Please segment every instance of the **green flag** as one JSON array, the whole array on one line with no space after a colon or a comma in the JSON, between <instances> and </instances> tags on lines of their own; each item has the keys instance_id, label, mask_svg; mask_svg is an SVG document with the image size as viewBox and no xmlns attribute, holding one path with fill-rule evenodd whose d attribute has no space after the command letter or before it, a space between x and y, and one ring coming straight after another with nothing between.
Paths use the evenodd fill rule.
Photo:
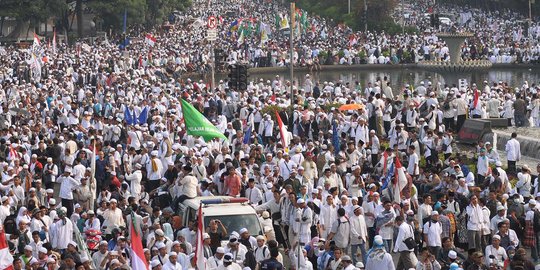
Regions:
<instances>
[{"instance_id":1,"label":"green flag","mask_svg":"<svg viewBox=\"0 0 540 270\"><path fill-rule=\"evenodd\" d=\"M187 130L187 134L195 136L199 136L203 137L205 141L209 141L214 138L221 138L227 140L223 133L222 133L208 120L197 110L188 102L183 99L181 99L182 110L185 124Z\"/></svg>"}]
</instances>

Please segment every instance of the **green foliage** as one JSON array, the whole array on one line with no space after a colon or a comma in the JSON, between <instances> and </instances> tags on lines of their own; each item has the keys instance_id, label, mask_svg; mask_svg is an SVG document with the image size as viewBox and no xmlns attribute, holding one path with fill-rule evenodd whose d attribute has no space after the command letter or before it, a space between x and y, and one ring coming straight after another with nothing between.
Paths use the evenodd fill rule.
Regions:
<instances>
[{"instance_id":1,"label":"green foliage","mask_svg":"<svg viewBox=\"0 0 540 270\"><path fill-rule=\"evenodd\" d=\"M128 25L144 24L149 27L163 23L172 12L176 10L182 11L191 5L191 0L96 0L88 2L88 6L104 20L104 27L121 30L122 29L123 23L124 10L127 10L127 21Z\"/></svg>"},{"instance_id":2,"label":"green foliage","mask_svg":"<svg viewBox=\"0 0 540 270\"><path fill-rule=\"evenodd\" d=\"M390 15L397 3L397 0L350 0L351 4L351 14L348 13L348 0L325 1L315 0L298 0L296 6L307 11L332 20L337 23L344 23L355 30L363 30L367 20L368 30L383 31L393 34L401 33L403 31L400 25L395 23ZM415 27L405 27L404 32L409 33L417 32ZM367 5L367 12L364 10Z\"/></svg>"},{"instance_id":3,"label":"green foliage","mask_svg":"<svg viewBox=\"0 0 540 270\"><path fill-rule=\"evenodd\" d=\"M326 104L322 107L325 112L330 112L332 107L337 109L343 104L337 103L329 103L331 104Z\"/></svg>"},{"instance_id":4,"label":"green foliage","mask_svg":"<svg viewBox=\"0 0 540 270\"><path fill-rule=\"evenodd\" d=\"M283 108L277 105L269 105L262 108L261 113L262 115L266 114L270 115L273 120L273 121L277 121L276 114L276 112L280 113L283 109L284 110L289 108Z\"/></svg>"},{"instance_id":5,"label":"green foliage","mask_svg":"<svg viewBox=\"0 0 540 270\"><path fill-rule=\"evenodd\" d=\"M146 0L147 4L147 24L151 25L155 25L160 23L167 19L167 16L172 12L176 10L184 10L191 5L191 0Z\"/></svg>"},{"instance_id":6,"label":"green foliage","mask_svg":"<svg viewBox=\"0 0 540 270\"><path fill-rule=\"evenodd\" d=\"M49 18L62 15L60 14L67 9L67 5L65 0L0 0L0 16L11 17L21 21L30 22L34 26L41 22L42 22Z\"/></svg>"},{"instance_id":7,"label":"green foliage","mask_svg":"<svg viewBox=\"0 0 540 270\"><path fill-rule=\"evenodd\" d=\"M144 22L146 18L145 16L147 9L146 0L96 0L88 2L88 7L100 17L103 19L105 29L111 28L114 30L122 30L124 13L127 10L127 21L128 25L140 24Z\"/></svg>"}]
</instances>

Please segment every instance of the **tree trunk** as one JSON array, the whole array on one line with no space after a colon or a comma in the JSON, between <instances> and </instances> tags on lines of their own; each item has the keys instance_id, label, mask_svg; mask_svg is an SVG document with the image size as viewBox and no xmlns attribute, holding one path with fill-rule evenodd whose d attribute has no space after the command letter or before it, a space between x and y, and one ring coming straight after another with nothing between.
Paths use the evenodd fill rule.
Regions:
<instances>
[{"instance_id":1,"label":"tree trunk","mask_svg":"<svg viewBox=\"0 0 540 270\"><path fill-rule=\"evenodd\" d=\"M10 33L8 33L7 38L18 38L21 36L20 33L26 30L29 26L29 22L26 22L21 20L17 20L16 23L16 24L12 32Z\"/></svg>"},{"instance_id":2,"label":"tree trunk","mask_svg":"<svg viewBox=\"0 0 540 270\"><path fill-rule=\"evenodd\" d=\"M0 36L3 36L3 29L5 18L5 16L2 16L0 20Z\"/></svg>"},{"instance_id":3,"label":"tree trunk","mask_svg":"<svg viewBox=\"0 0 540 270\"><path fill-rule=\"evenodd\" d=\"M83 6L82 0L77 0L76 3L76 8L75 6L77 17L77 33L79 38L82 38L84 33L83 28L83 9L82 4Z\"/></svg>"}]
</instances>

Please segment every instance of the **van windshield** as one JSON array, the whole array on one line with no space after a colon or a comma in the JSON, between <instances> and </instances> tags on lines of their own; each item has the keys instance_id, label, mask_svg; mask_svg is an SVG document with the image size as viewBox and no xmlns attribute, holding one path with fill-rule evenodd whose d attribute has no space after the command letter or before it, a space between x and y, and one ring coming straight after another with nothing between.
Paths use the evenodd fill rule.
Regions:
<instances>
[{"instance_id":1,"label":"van windshield","mask_svg":"<svg viewBox=\"0 0 540 270\"><path fill-rule=\"evenodd\" d=\"M213 220L220 220L227 230L227 232L229 235L234 231L239 232L241 228L246 228L252 236L262 235L263 233L258 219L256 215L253 214L249 215L234 215L212 216L205 216L204 221L206 227L209 227L210 221Z\"/></svg>"}]
</instances>

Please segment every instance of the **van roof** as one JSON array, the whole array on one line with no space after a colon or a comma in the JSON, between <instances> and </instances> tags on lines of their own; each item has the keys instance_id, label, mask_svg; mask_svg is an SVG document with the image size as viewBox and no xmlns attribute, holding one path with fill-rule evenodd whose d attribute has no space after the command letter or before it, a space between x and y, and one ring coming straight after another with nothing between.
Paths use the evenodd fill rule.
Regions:
<instances>
[{"instance_id":1,"label":"van roof","mask_svg":"<svg viewBox=\"0 0 540 270\"><path fill-rule=\"evenodd\" d=\"M224 203L220 204L203 204L203 211L206 216L233 215L246 214L252 214L256 213L253 207L248 204L244 203ZM188 199L183 202L187 206L193 209L198 209L202 201L212 199L210 200L221 199L233 199L233 197L227 196L214 196L212 197L196 197L192 199Z\"/></svg>"}]
</instances>

